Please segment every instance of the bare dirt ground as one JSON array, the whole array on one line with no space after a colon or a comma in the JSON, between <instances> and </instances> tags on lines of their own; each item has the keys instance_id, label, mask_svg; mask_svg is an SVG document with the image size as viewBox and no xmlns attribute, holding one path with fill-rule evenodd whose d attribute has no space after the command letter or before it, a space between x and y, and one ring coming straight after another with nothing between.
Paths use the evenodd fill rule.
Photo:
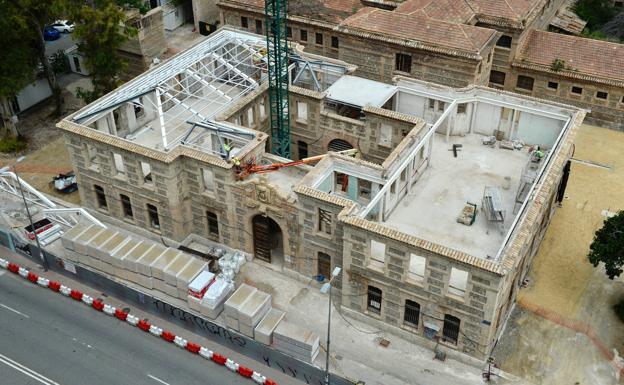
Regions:
<instances>
[{"instance_id":1,"label":"bare dirt ground","mask_svg":"<svg viewBox=\"0 0 624 385\"><path fill-rule=\"evenodd\" d=\"M611 281L606 276L602 267L595 268L588 262L587 253L595 231L603 225L605 210L615 212L624 208L624 157L624 133L585 125L577 137L574 158L607 166L599 167L578 162L573 163L563 206L557 210L534 261L529 277L531 282L528 288L518 292L518 303L504 335L493 355L502 365L502 369L536 383L547 384L616 384L615 370L608 360L613 348L624 350L624 326L614 314L612 307L624 294L624 277Z\"/></svg>"},{"instance_id":2,"label":"bare dirt ground","mask_svg":"<svg viewBox=\"0 0 624 385\"><path fill-rule=\"evenodd\" d=\"M26 155L26 159L16 166L19 174L25 181L38 190L47 194L58 197L68 202L78 204L80 200L78 192L65 194L55 191L51 184L52 178L60 173L64 173L71 170L71 162L60 130L54 126L61 118L75 111L83 105L81 101L68 91L64 90L63 95L65 103L63 111L60 118L55 113L54 101L48 100L32 108L20 116L18 127L20 133L27 138L28 146L26 150L18 154L6 154L0 153L0 166L13 164L18 156Z\"/></svg>"}]
</instances>

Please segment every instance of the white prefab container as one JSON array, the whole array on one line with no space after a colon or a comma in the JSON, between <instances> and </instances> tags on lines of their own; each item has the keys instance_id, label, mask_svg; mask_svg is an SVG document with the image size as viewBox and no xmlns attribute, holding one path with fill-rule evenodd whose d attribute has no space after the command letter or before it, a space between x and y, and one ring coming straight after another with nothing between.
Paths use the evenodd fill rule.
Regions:
<instances>
[{"instance_id":1,"label":"white prefab container","mask_svg":"<svg viewBox=\"0 0 624 385\"><path fill-rule=\"evenodd\" d=\"M256 327L254 331L254 338L259 342L269 345L273 344L273 334L275 329L285 316L285 312L272 307Z\"/></svg>"},{"instance_id":2,"label":"white prefab container","mask_svg":"<svg viewBox=\"0 0 624 385\"><path fill-rule=\"evenodd\" d=\"M226 315L238 321L239 315L239 310L251 295L257 291L257 289L253 287L246 284L242 284L232 295L225 303L224 308Z\"/></svg>"}]
</instances>

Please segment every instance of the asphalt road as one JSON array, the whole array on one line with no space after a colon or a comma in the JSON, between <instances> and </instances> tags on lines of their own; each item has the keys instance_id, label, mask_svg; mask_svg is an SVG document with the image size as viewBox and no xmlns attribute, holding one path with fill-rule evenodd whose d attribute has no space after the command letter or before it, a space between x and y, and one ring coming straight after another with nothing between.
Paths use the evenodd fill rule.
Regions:
<instances>
[{"instance_id":1,"label":"asphalt road","mask_svg":"<svg viewBox=\"0 0 624 385\"><path fill-rule=\"evenodd\" d=\"M45 44L46 56L50 56L54 54L60 50L65 50L71 47L76 44L73 38L73 33L61 33L61 37L59 39L52 41L46 41Z\"/></svg>"},{"instance_id":2,"label":"asphalt road","mask_svg":"<svg viewBox=\"0 0 624 385\"><path fill-rule=\"evenodd\" d=\"M13 274L0 270L0 383L15 385L85 385L125 384L132 385L189 385L196 384L209 385L242 384L249 385L250 381L202 357L190 353L114 318L95 311L85 305L46 289L41 288Z\"/></svg>"}]
</instances>

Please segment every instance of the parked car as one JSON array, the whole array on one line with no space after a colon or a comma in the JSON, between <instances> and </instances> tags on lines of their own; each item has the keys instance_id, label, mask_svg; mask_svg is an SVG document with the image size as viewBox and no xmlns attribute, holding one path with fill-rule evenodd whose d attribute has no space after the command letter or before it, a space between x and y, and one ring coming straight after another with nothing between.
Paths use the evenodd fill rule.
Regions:
<instances>
[{"instance_id":1,"label":"parked car","mask_svg":"<svg viewBox=\"0 0 624 385\"><path fill-rule=\"evenodd\" d=\"M64 20L56 20L51 26L58 31L62 33L70 33L74 31L74 23L70 21Z\"/></svg>"},{"instance_id":2,"label":"parked car","mask_svg":"<svg viewBox=\"0 0 624 385\"><path fill-rule=\"evenodd\" d=\"M45 26L44 29L43 34L44 40L49 41L56 40L60 38L60 32L54 28L50 26Z\"/></svg>"}]
</instances>

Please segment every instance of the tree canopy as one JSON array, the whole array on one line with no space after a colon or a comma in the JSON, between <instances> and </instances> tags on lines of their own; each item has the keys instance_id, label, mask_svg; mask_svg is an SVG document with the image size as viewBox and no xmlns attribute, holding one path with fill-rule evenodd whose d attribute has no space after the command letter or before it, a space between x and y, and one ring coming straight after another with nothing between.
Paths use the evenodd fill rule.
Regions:
<instances>
[{"instance_id":1,"label":"tree canopy","mask_svg":"<svg viewBox=\"0 0 624 385\"><path fill-rule=\"evenodd\" d=\"M612 217L605 220L603 227L596 231L594 239L590 247L590 251L588 257L590 262L596 267L602 262L604 263L607 276L611 279L618 278L623 271L622 267L624 264L624 209Z\"/></svg>"}]
</instances>

